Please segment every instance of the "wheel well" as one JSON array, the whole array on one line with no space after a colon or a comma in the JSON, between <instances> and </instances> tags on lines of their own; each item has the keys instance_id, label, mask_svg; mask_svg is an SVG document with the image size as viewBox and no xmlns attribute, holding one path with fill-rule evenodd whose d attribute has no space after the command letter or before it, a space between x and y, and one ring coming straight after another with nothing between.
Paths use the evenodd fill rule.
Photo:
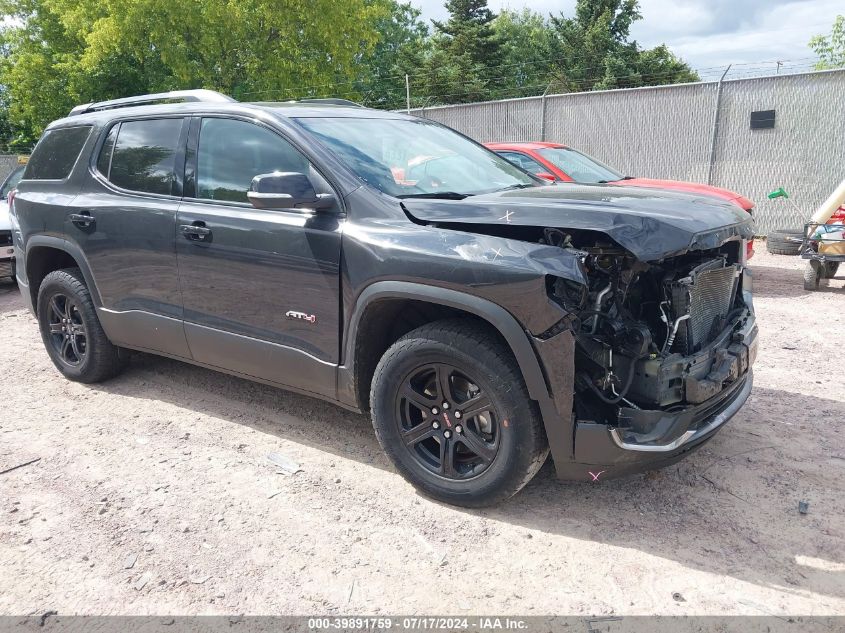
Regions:
<instances>
[{"instance_id":1,"label":"wheel well","mask_svg":"<svg viewBox=\"0 0 845 633\"><path fill-rule=\"evenodd\" d=\"M389 347L400 338L409 332L425 324L448 318L463 318L477 322L479 326L498 338L507 345L504 338L489 322L474 314L455 308L418 300L385 298L375 301L367 306L361 318L356 337L354 362L355 374L355 392L360 408L365 411L369 411L369 395L376 366Z\"/></svg>"},{"instance_id":2,"label":"wheel well","mask_svg":"<svg viewBox=\"0 0 845 633\"><path fill-rule=\"evenodd\" d=\"M33 248L27 253L26 262L26 273L33 306L37 306L38 292L43 279L50 273L57 270L79 266L75 259L67 252L53 247L39 246Z\"/></svg>"}]
</instances>

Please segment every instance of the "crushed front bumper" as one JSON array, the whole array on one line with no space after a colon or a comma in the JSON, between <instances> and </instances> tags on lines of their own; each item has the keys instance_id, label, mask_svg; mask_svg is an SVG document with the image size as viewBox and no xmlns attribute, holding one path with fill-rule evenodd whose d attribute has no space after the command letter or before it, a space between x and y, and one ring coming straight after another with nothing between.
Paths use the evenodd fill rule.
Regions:
<instances>
[{"instance_id":1,"label":"crushed front bumper","mask_svg":"<svg viewBox=\"0 0 845 633\"><path fill-rule=\"evenodd\" d=\"M628 442L622 432L605 424L585 422L579 422L576 428L575 457L572 462L556 465L558 477L567 480L596 481L659 468L675 463L710 440L740 409L750 395L753 384L753 374L751 370L710 401L683 410L675 415L662 412L672 420L672 426L678 433L676 438L664 444Z\"/></svg>"},{"instance_id":2,"label":"crushed front bumper","mask_svg":"<svg viewBox=\"0 0 845 633\"><path fill-rule=\"evenodd\" d=\"M757 355L758 331L752 314L724 345L738 356L731 356L730 372L721 372L718 354L712 361L709 377L727 377L727 382L713 395L697 404L652 410L622 407L617 424L611 425L604 422L577 420L575 424L573 457L565 463L555 462L559 479L595 481L662 467L676 462L711 439L739 410L749 397L753 383L752 365ZM687 388L695 385L697 394L704 392L700 384L707 381L688 379Z\"/></svg>"}]
</instances>

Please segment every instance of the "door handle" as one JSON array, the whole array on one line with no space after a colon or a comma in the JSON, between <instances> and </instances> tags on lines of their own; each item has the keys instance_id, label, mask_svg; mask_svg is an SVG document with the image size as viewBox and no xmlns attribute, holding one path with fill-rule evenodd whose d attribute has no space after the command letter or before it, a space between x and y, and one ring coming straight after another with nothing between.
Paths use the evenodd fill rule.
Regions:
<instances>
[{"instance_id":1,"label":"door handle","mask_svg":"<svg viewBox=\"0 0 845 633\"><path fill-rule=\"evenodd\" d=\"M211 229L207 228L201 220L188 225L181 225L180 230L183 236L190 241L206 241L211 235Z\"/></svg>"},{"instance_id":2,"label":"door handle","mask_svg":"<svg viewBox=\"0 0 845 633\"><path fill-rule=\"evenodd\" d=\"M72 223L80 227L89 227L95 223L96 219L88 212L82 212L80 213L69 214L69 218Z\"/></svg>"}]
</instances>

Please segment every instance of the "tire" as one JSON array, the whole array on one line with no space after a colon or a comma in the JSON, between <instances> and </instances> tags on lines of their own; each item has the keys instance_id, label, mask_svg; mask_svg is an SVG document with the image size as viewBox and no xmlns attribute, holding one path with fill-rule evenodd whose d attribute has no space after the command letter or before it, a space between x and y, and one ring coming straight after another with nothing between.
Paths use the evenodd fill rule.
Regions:
<instances>
[{"instance_id":1,"label":"tire","mask_svg":"<svg viewBox=\"0 0 845 633\"><path fill-rule=\"evenodd\" d=\"M804 235L804 231L773 231L768 234L766 244L768 252L781 255L798 255L800 251L802 242Z\"/></svg>"},{"instance_id":2,"label":"tire","mask_svg":"<svg viewBox=\"0 0 845 633\"><path fill-rule=\"evenodd\" d=\"M824 271L824 277L827 279L833 279L835 276L837 274L840 262L830 261L825 262Z\"/></svg>"},{"instance_id":3,"label":"tire","mask_svg":"<svg viewBox=\"0 0 845 633\"><path fill-rule=\"evenodd\" d=\"M814 291L818 289L821 276L821 266L819 262L812 260L808 261L803 273L803 285L805 290Z\"/></svg>"},{"instance_id":4,"label":"tire","mask_svg":"<svg viewBox=\"0 0 845 633\"><path fill-rule=\"evenodd\" d=\"M89 291L78 267L50 272L40 284L37 302L37 316L43 343L54 365L69 380L85 383L101 382L119 374L125 366L126 355L110 342L101 326Z\"/></svg>"},{"instance_id":5,"label":"tire","mask_svg":"<svg viewBox=\"0 0 845 633\"><path fill-rule=\"evenodd\" d=\"M382 357L375 371L370 397L373 425L379 442L400 473L424 494L444 502L465 507L482 507L502 502L522 489L543 465L550 450L537 405L530 399L520 371L510 351L489 327L464 319L449 319L428 324L411 331L393 344ZM474 414L462 415L461 408L471 406L477 410Z\"/></svg>"}]
</instances>

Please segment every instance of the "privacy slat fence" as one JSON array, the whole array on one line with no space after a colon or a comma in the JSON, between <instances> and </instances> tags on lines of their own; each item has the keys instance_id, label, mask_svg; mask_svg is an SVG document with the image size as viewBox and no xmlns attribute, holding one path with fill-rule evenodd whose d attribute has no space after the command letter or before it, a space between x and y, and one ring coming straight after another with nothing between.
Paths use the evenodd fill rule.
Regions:
<instances>
[{"instance_id":1,"label":"privacy slat fence","mask_svg":"<svg viewBox=\"0 0 845 633\"><path fill-rule=\"evenodd\" d=\"M414 115L442 122L480 141L514 141L547 140L570 144L630 175L703 182L737 191L755 201L758 233L801 225L790 205L783 200L768 201L765 194L783 185L807 217L845 176L845 70L837 70L724 81L720 90L717 82L569 94L411 110ZM751 112L775 110L775 128L750 129Z\"/></svg>"}]
</instances>

